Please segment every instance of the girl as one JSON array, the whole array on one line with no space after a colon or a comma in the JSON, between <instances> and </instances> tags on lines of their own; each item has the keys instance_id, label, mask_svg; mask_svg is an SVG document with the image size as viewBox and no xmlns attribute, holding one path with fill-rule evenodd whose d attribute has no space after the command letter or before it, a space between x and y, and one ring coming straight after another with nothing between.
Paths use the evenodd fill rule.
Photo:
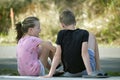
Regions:
<instances>
[{"instance_id":1,"label":"girl","mask_svg":"<svg viewBox=\"0 0 120 80\"><path fill-rule=\"evenodd\" d=\"M48 70L50 67L50 66L48 62L48 58L49 56L51 60L52 59L55 51L55 47L49 42L47 41L43 41L43 40L39 38L39 34L41 30L40 27L39 19L35 17L28 17L22 22L20 22L16 24L17 37L16 38L18 44L17 45L17 57L18 71L20 75L25 76L41 76L45 75L45 68L44 70L45 66Z\"/></svg>"}]
</instances>

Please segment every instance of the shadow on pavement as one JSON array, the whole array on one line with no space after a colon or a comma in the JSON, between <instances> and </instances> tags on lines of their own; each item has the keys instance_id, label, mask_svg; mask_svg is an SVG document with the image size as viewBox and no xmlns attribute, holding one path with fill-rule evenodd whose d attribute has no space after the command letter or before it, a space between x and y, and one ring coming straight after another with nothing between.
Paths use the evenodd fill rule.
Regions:
<instances>
[{"instance_id":1,"label":"shadow on pavement","mask_svg":"<svg viewBox=\"0 0 120 80\"><path fill-rule=\"evenodd\" d=\"M107 72L120 72L120 58L101 58L100 61L101 66L102 70L106 71ZM14 58L10 59L0 59L0 68L1 70L6 69L16 70L17 72L17 60Z\"/></svg>"}]
</instances>

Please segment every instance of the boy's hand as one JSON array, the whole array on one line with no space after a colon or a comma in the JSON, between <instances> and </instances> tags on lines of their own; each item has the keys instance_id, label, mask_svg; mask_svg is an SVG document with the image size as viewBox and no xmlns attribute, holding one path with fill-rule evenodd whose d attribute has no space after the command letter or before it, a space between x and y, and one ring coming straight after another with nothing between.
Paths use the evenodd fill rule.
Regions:
<instances>
[{"instance_id":1,"label":"boy's hand","mask_svg":"<svg viewBox=\"0 0 120 80\"><path fill-rule=\"evenodd\" d=\"M52 76L51 77L48 73L48 75L42 76L40 77L45 78L51 78Z\"/></svg>"}]
</instances>

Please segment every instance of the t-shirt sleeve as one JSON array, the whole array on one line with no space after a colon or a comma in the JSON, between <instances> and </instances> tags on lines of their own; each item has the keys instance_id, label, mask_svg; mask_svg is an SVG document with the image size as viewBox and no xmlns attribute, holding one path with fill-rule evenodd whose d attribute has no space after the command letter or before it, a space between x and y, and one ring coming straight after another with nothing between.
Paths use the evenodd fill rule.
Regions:
<instances>
[{"instance_id":1,"label":"t-shirt sleeve","mask_svg":"<svg viewBox=\"0 0 120 80\"><path fill-rule=\"evenodd\" d=\"M59 32L58 33L56 41L56 44L61 45L62 41L62 32L61 31Z\"/></svg>"},{"instance_id":2,"label":"t-shirt sleeve","mask_svg":"<svg viewBox=\"0 0 120 80\"><path fill-rule=\"evenodd\" d=\"M83 42L88 42L89 34L89 32L85 30L84 29L83 36Z\"/></svg>"},{"instance_id":3,"label":"t-shirt sleeve","mask_svg":"<svg viewBox=\"0 0 120 80\"><path fill-rule=\"evenodd\" d=\"M43 41L39 38L36 37L32 38L33 46L37 46Z\"/></svg>"}]
</instances>

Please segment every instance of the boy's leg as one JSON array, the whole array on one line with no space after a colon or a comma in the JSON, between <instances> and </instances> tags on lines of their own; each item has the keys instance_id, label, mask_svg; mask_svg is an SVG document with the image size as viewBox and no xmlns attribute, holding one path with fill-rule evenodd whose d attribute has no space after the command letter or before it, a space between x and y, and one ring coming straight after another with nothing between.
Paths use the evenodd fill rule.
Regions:
<instances>
[{"instance_id":1,"label":"boy's leg","mask_svg":"<svg viewBox=\"0 0 120 80\"><path fill-rule=\"evenodd\" d=\"M91 33L89 33L88 46L88 48L94 50L95 52L95 36Z\"/></svg>"},{"instance_id":2,"label":"boy's leg","mask_svg":"<svg viewBox=\"0 0 120 80\"><path fill-rule=\"evenodd\" d=\"M95 37L92 33L89 33L88 48L88 49L93 50L94 54L95 63L96 67L95 68L96 70L100 70L100 66L99 55L98 45ZM90 51L88 50L88 52L92 52Z\"/></svg>"}]
</instances>

